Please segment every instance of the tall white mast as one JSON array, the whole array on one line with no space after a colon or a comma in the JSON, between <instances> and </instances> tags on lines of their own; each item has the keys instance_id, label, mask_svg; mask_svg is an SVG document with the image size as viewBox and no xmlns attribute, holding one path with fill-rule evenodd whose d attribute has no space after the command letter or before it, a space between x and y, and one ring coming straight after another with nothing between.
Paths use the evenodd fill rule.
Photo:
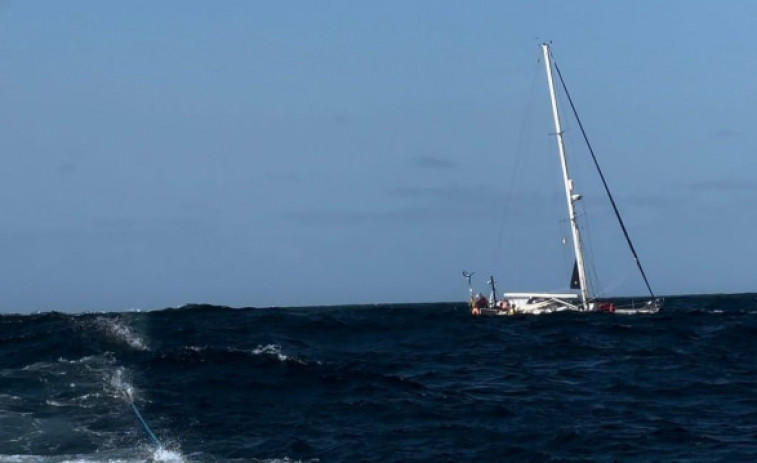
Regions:
<instances>
[{"instance_id":1,"label":"tall white mast","mask_svg":"<svg viewBox=\"0 0 757 463\"><path fill-rule=\"evenodd\" d=\"M583 309L588 311L589 307L588 302L589 294L583 256L579 229L577 224L574 203L580 199L580 195L573 193L573 181L569 176L565 153L563 137L553 79L549 48L549 44L543 43L542 48L547 76L554 122L561 165L570 223L572 233L574 250L578 272Z\"/></svg>"}]
</instances>

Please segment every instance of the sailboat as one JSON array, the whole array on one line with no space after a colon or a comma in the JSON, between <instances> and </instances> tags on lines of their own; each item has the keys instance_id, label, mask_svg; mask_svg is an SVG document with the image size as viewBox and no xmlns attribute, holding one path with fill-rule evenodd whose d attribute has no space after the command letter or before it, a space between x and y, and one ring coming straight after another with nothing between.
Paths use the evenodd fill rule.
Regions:
<instances>
[{"instance_id":1,"label":"sailboat","mask_svg":"<svg viewBox=\"0 0 757 463\"><path fill-rule=\"evenodd\" d=\"M577 292L554 293L550 292L506 292L498 299L493 275L488 281L491 291L488 298L480 293L474 293L471 281L472 273L462 272L468 283L470 311L474 315L503 315L540 314L565 311L590 312L603 312L619 314L650 314L659 312L662 308L663 301L655 296L631 240L587 137L561 75L551 52L549 42L541 45L546 72L557 146L560 162L568 219L570 225L573 251L575 262L569 287ZM574 203L581 200L582 196L574 191L574 181L570 176L563 137L563 133L552 71L556 72L595 165L597 171L643 280L649 293L650 298L640 303L634 302L624 307L608 301L600 301L592 295L587 276L583 244Z\"/></svg>"}]
</instances>

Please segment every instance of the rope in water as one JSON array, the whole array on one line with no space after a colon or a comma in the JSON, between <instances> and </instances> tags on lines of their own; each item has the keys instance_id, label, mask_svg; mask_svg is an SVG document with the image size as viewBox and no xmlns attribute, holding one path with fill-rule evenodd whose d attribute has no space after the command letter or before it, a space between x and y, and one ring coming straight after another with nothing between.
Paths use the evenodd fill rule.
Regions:
<instances>
[{"instance_id":1,"label":"rope in water","mask_svg":"<svg viewBox=\"0 0 757 463\"><path fill-rule=\"evenodd\" d=\"M129 404L130 404L137 417L143 426L146 432L152 439L158 447L162 447L159 441L135 405L133 401L129 400Z\"/></svg>"}]
</instances>

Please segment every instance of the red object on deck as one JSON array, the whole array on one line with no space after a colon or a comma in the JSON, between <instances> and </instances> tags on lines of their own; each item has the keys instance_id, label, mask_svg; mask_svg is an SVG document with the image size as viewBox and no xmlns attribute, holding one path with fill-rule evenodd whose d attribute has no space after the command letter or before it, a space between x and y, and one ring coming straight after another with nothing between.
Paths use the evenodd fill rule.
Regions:
<instances>
[{"instance_id":1,"label":"red object on deck","mask_svg":"<svg viewBox=\"0 0 757 463\"><path fill-rule=\"evenodd\" d=\"M608 302L604 302L599 304L599 311L604 312L610 313L614 313L615 309L615 307L613 303Z\"/></svg>"}]
</instances>

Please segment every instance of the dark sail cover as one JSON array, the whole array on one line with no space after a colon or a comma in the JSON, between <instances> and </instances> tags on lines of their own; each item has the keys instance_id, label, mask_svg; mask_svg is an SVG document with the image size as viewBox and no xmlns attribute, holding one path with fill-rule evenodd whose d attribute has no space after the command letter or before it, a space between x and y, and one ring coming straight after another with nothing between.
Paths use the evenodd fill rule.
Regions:
<instances>
[{"instance_id":1,"label":"dark sail cover","mask_svg":"<svg viewBox=\"0 0 757 463\"><path fill-rule=\"evenodd\" d=\"M574 265L571 278L570 287L572 289L579 289L581 288L579 275L578 273L577 262L575 262Z\"/></svg>"}]
</instances>

